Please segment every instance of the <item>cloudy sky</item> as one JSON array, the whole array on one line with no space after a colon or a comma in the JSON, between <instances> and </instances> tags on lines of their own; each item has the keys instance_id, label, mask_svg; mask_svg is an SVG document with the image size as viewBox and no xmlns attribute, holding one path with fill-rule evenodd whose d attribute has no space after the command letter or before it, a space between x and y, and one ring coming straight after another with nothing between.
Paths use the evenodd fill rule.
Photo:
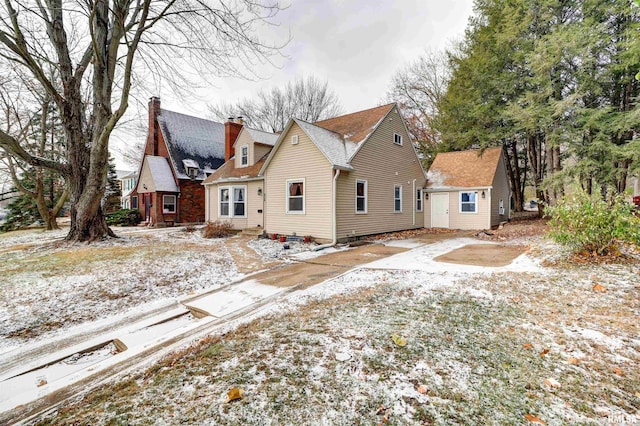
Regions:
<instances>
[{"instance_id":1,"label":"cloudy sky","mask_svg":"<svg viewBox=\"0 0 640 426\"><path fill-rule=\"evenodd\" d=\"M263 79L255 81L227 78L214 80L209 89L197 91L199 96L186 100L177 98L166 88L148 96L159 95L164 108L208 119L207 103L233 102L274 86L282 86L290 80L311 75L328 82L330 88L336 92L346 113L377 106L383 99L394 73L426 50L440 50L446 48L452 41L461 39L472 11L472 0L291 0L288 8L277 15L273 21L279 25L264 31L263 39L281 41L290 35L291 40L282 51L283 57L274 59L277 65L261 67L257 71ZM132 105L132 113L139 115L143 124L146 118L146 105L141 108Z\"/></svg>"}]
</instances>

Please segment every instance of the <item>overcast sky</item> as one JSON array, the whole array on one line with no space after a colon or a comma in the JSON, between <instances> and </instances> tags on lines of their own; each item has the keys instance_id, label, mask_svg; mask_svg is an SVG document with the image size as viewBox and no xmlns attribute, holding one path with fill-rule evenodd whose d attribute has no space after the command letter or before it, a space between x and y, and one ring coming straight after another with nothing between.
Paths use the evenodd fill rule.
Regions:
<instances>
[{"instance_id":1,"label":"overcast sky","mask_svg":"<svg viewBox=\"0 0 640 426\"><path fill-rule=\"evenodd\" d=\"M440 50L446 48L452 41L461 39L472 11L472 0L291 0L291 5L273 19L280 26L271 28L262 35L265 40L283 40L290 34L291 40L282 51L284 57L275 59L278 67L268 66L257 70L264 79L257 81L249 81L232 78L216 79L207 91L199 91L198 99L176 99L167 88L149 96L160 95L163 108L192 115L208 118L206 99L211 103L227 102L234 103L238 100L274 86L282 86L292 79L312 75L328 83L338 96L346 113L374 107L383 100L394 73L426 50ZM142 122L146 122L146 113L132 104L132 114L136 111ZM115 145L123 142L115 140Z\"/></svg>"}]
</instances>

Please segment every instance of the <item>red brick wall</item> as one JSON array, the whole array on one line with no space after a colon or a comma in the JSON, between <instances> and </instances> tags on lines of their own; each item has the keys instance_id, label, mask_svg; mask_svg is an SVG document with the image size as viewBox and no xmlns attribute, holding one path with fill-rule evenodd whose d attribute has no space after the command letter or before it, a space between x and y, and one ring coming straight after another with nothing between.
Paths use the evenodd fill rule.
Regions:
<instances>
[{"instance_id":1,"label":"red brick wall","mask_svg":"<svg viewBox=\"0 0 640 426\"><path fill-rule=\"evenodd\" d=\"M179 180L181 192L179 199L179 222L204 222L205 218L205 191L201 181Z\"/></svg>"}]
</instances>

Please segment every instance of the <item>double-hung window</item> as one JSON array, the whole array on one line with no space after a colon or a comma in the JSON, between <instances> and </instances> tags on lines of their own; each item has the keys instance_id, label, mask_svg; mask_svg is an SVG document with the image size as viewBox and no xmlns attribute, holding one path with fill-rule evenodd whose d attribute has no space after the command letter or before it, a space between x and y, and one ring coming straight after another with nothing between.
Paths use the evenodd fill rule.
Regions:
<instances>
[{"instance_id":1,"label":"double-hung window","mask_svg":"<svg viewBox=\"0 0 640 426\"><path fill-rule=\"evenodd\" d=\"M304 179L300 180L287 180L287 213L305 213Z\"/></svg>"},{"instance_id":2,"label":"double-hung window","mask_svg":"<svg viewBox=\"0 0 640 426\"><path fill-rule=\"evenodd\" d=\"M423 209L423 204L422 197L423 195L422 188L417 188L416 191L416 210L417 212L421 212Z\"/></svg>"},{"instance_id":3,"label":"double-hung window","mask_svg":"<svg viewBox=\"0 0 640 426\"><path fill-rule=\"evenodd\" d=\"M398 145L403 145L403 140L402 135L395 133L394 134L394 143Z\"/></svg>"},{"instance_id":4,"label":"double-hung window","mask_svg":"<svg viewBox=\"0 0 640 426\"><path fill-rule=\"evenodd\" d=\"M246 145L241 147L241 165L244 166L248 165L248 145L247 147Z\"/></svg>"},{"instance_id":5,"label":"double-hung window","mask_svg":"<svg viewBox=\"0 0 640 426\"><path fill-rule=\"evenodd\" d=\"M229 187L221 187L219 190L219 217L246 217L246 186L231 186Z\"/></svg>"},{"instance_id":6,"label":"double-hung window","mask_svg":"<svg viewBox=\"0 0 640 426\"><path fill-rule=\"evenodd\" d=\"M477 198L478 192L460 192L460 213L477 213Z\"/></svg>"},{"instance_id":7,"label":"double-hung window","mask_svg":"<svg viewBox=\"0 0 640 426\"><path fill-rule=\"evenodd\" d=\"M176 196L174 195L163 195L163 213L175 213L176 211Z\"/></svg>"},{"instance_id":8,"label":"double-hung window","mask_svg":"<svg viewBox=\"0 0 640 426\"><path fill-rule=\"evenodd\" d=\"M394 212L398 213L403 211L402 210L402 185L395 185L394 188Z\"/></svg>"},{"instance_id":9,"label":"double-hung window","mask_svg":"<svg viewBox=\"0 0 640 426\"><path fill-rule=\"evenodd\" d=\"M355 196L356 200L356 213L362 214L367 213L367 180L356 180L356 192Z\"/></svg>"}]
</instances>

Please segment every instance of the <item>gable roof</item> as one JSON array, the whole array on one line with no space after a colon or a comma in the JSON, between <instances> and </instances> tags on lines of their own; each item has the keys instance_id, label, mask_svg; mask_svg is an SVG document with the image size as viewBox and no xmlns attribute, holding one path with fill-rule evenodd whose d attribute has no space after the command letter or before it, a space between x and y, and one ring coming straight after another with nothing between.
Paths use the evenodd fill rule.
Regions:
<instances>
[{"instance_id":1,"label":"gable roof","mask_svg":"<svg viewBox=\"0 0 640 426\"><path fill-rule=\"evenodd\" d=\"M192 160L200 166L199 174L196 179L201 180L205 178L205 171L211 171L217 169L224 163L225 153L225 139L224 124L162 109L157 117L159 126L165 140L177 178L182 179L190 178L185 171L184 160Z\"/></svg>"},{"instance_id":2,"label":"gable roof","mask_svg":"<svg viewBox=\"0 0 640 426\"><path fill-rule=\"evenodd\" d=\"M344 140L357 144L359 144L367 139L370 134L375 130L381 121L391 110L397 104L389 104L357 112L344 115L316 122L315 125L340 134L344 137Z\"/></svg>"},{"instance_id":3,"label":"gable roof","mask_svg":"<svg viewBox=\"0 0 640 426\"><path fill-rule=\"evenodd\" d=\"M347 170L354 170L349 163L350 157L358 146L352 142L345 141L340 134L298 119L292 119L310 138L318 148L325 156L334 167Z\"/></svg>"},{"instance_id":4,"label":"gable roof","mask_svg":"<svg viewBox=\"0 0 640 426\"><path fill-rule=\"evenodd\" d=\"M427 188L464 188L487 187L492 186L502 152L502 147L495 147L482 150L472 150L442 153L437 154L427 174Z\"/></svg>"},{"instance_id":5,"label":"gable roof","mask_svg":"<svg viewBox=\"0 0 640 426\"><path fill-rule=\"evenodd\" d=\"M165 157L153 156L147 155L144 160L148 166L154 186L155 192L180 192L180 191L174 179L169 163ZM144 164L143 169L144 171Z\"/></svg>"},{"instance_id":6,"label":"gable roof","mask_svg":"<svg viewBox=\"0 0 640 426\"><path fill-rule=\"evenodd\" d=\"M212 174L203 181L203 184L206 184L234 180L249 179L258 177L260 170L269 154L266 154L256 163L250 166L240 168L236 168L234 158L228 161Z\"/></svg>"},{"instance_id":7,"label":"gable roof","mask_svg":"<svg viewBox=\"0 0 640 426\"><path fill-rule=\"evenodd\" d=\"M249 128L245 126L243 129L247 131L255 143L259 143L265 145L274 146L277 140L278 140L279 134L266 132L261 130Z\"/></svg>"}]
</instances>

